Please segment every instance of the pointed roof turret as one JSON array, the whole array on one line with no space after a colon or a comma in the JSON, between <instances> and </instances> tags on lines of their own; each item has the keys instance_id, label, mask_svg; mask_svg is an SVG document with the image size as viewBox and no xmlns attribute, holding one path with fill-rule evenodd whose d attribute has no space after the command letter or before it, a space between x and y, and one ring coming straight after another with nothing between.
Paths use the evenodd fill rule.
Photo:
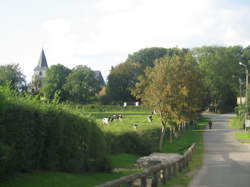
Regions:
<instances>
[{"instance_id":1,"label":"pointed roof turret","mask_svg":"<svg viewBox=\"0 0 250 187\"><path fill-rule=\"evenodd\" d=\"M34 70L37 71L35 70L48 69L47 61L45 55L44 50L42 49L38 63L38 64Z\"/></svg>"}]
</instances>

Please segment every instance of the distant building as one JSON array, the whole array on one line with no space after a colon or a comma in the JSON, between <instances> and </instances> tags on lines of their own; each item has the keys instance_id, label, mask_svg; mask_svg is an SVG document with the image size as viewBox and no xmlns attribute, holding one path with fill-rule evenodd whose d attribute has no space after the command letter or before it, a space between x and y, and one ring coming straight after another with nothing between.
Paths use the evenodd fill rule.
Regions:
<instances>
[{"instance_id":1,"label":"distant building","mask_svg":"<svg viewBox=\"0 0 250 187\"><path fill-rule=\"evenodd\" d=\"M101 88L105 86L105 82L102 75L100 71L94 71L95 73L95 77L98 81Z\"/></svg>"},{"instance_id":2,"label":"distant building","mask_svg":"<svg viewBox=\"0 0 250 187\"><path fill-rule=\"evenodd\" d=\"M39 91L42 86L42 81L45 77L46 71L48 68L47 62L43 48L42 50L39 58L38 65L35 67L33 76L32 77L32 89L34 93L35 91L35 93Z\"/></svg>"}]
</instances>

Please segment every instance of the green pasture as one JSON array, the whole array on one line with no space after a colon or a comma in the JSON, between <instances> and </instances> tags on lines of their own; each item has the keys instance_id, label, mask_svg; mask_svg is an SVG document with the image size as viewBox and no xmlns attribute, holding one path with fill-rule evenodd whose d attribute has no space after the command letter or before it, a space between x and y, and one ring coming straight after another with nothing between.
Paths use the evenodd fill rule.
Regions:
<instances>
[{"instance_id":1,"label":"green pasture","mask_svg":"<svg viewBox=\"0 0 250 187\"><path fill-rule=\"evenodd\" d=\"M147 117L151 113L149 112L132 112L128 111L126 112L122 111L118 111L116 112L112 112L106 113L108 112L98 113L87 113L93 118L94 118L101 128L105 131L111 132L115 132L119 133L120 132L131 131L135 131L148 130L161 127L159 117L156 115L153 116L153 120L152 122L148 122ZM102 124L102 118L110 116L114 114L122 114L124 119L120 120L116 120L107 125ZM133 124L137 124L138 126L135 130L133 127Z\"/></svg>"}]
</instances>

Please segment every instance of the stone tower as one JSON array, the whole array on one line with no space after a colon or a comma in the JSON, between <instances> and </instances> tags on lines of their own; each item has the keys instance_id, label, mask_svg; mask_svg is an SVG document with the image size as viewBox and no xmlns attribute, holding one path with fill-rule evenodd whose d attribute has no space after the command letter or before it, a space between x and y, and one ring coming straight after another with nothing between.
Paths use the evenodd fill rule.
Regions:
<instances>
[{"instance_id":1,"label":"stone tower","mask_svg":"<svg viewBox=\"0 0 250 187\"><path fill-rule=\"evenodd\" d=\"M48 68L47 61L45 55L44 50L42 49L38 63L39 64L35 67L33 76L32 77L32 88L33 92L38 93L36 92L40 92L39 91L42 86L42 80L44 79L46 71Z\"/></svg>"}]
</instances>

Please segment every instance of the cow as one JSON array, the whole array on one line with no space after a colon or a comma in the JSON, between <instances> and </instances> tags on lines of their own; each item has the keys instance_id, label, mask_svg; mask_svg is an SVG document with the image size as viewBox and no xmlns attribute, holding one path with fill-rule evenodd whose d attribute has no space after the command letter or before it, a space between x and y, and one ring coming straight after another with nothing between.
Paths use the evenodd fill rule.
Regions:
<instances>
[{"instance_id":1,"label":"cow","mask_svg":"<svg viewBox=\"0 0 250 187\"><path fill-rule=\"evenodd\" d=\"M153 119L152 115L151 115L147 116L148 123L149 121L151 123Z\"/></svg>"},{"instance_id":2,"label":"cow","mask_svg":"<svg viewBox=\"0 0 250 187\"><path fill-rule=\"evenodd\" d=\"M103 118L102 120L102 124L107 125L109 124L109 118Z\"/></svg>"},{"instance_id":3,"label":"cow","mask_svg":"<svg viewBox=\"0 0 250 187\"><path fill-rule=\"evenodd\" d=\"M137 129L139 125L139 124L134 123L132 126L136 131Z\"/></svg>"}]
</instances>

